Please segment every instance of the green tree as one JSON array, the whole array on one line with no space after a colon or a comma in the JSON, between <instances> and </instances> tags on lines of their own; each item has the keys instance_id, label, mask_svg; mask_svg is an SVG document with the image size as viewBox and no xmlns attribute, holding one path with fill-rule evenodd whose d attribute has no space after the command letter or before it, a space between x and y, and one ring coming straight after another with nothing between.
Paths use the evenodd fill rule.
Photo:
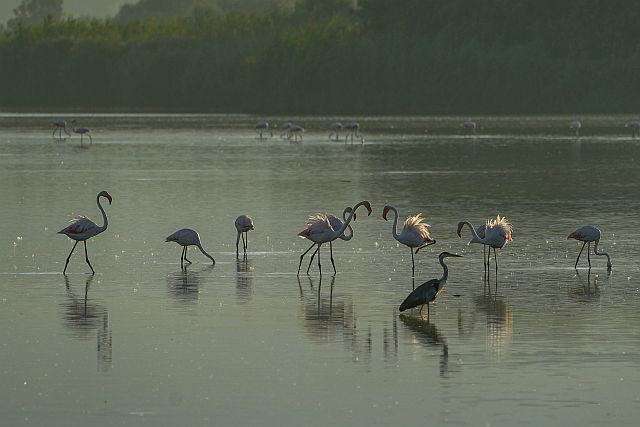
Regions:
<instances>
[{"instance_id":1,"label":"green tree","mask_svg":"<svg viewBox=\"0 0 640 427\"><path fill-rule=\"evenodd\" d=\"M14 17L7 22L8 28L14 28L18 26L28 27L40 24L48 20L54 22L59 21L63 15L63 0L23 0L20 4L14 11Z\"/></svg>"}]
</instances>

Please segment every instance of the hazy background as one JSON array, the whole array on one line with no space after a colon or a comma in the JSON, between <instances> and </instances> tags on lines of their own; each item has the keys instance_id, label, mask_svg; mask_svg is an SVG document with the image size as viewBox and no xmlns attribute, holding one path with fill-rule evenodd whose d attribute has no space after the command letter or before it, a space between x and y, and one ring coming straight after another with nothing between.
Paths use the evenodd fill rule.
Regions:
<instances>
[{"instance_id":1,"label":"hazy background","mask_svg":"<svg viewBox=\"0 0 640 427\"><path fill-rule=\"evenodd\" d=\"M102 18L115 15L123 4L128 3L134 3L134 0L124 1L126 0L64 0L64 9L69 13L75 16L92 16ZM21 0L2 0L0 3L0 23L3 23L13 17L13 11L19 5Z\"/></svg>"}]
</instances>

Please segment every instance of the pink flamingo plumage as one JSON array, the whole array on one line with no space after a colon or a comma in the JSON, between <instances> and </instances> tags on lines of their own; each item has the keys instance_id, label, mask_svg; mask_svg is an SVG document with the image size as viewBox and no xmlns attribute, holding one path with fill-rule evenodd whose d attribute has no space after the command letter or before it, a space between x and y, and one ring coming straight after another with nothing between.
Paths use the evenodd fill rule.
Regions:
<instances>
[{"instance_id":1,"label":"pink flamingo plumage","mask_svg":"<svg viewBox=\"0 0 640 427\"><path fill-rule=\"evenodd\" d=\"M459 232L463 226L467 225L472 234L472 238L469 244L474 243L478 243L489 246L489 253L488 258L490 258L490 254L492 247L494 252L494 260L496 272L496 276L498 270L496 249L500 249L508 242L512 241L512 227L506 218L499 215L494 219L487 219L486 224L485 233L484 237L480 237L469 221L459 221L458 228Z\"/></svg>"}]
</instances>

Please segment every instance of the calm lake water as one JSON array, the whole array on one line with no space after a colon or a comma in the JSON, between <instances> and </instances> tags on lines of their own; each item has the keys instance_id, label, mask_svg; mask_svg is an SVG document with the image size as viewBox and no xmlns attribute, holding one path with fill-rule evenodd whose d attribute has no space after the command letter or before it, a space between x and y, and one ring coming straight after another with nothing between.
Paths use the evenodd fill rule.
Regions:
<instances>
[{"instance_id":1,"label":"calm lake water","mask_svg":"<svg viewBox=\"0 0 640 427\"><path fill-rule=\"evenodd\" d=\"M93 129L93 144L81 147L78 135L62 141L52 139L51 115L0 115L0 324L0 413L5 425L418 425L636 425L640 410L640 284L638 213L640 209L640 140L632 140L623 125L628 117L584 117L583 136L577 140L569 127L570 117L478 117L478 136L465 136L459 125L464 118L360 118L365 145L329 141L329 117L275 118L276 122L293 121L307 128L303 143L294 143L278 138L259 141L253 128L259 117L232 115L80 116L79 124ZM416 285L442 274L436 255L445 249L465 256L448 260L450 274L447 286L424 319L414 310L399 314L397 308L412 288L410 252L392 240L391 223L380 218L384 204L396 205L402 217L422 211L438 243L416 255ZM338 275L333 277L327 251L322 250L324 273L296 276L299 256L310 245L296 236L312 212L325 211L337 214L365 198L373 203L373 214L356 218L353 240L333 244ZM500 212L514 225L514 240L499 252L498 282L483 282L482 248L456 236L456 223L465 218L475 224ZM90 275L80 245L72 258L66 277L61 274L73 241L57 233L77 213L102 222L94 199L100 190L110 191L114 204L105 206L110 227L87 244L96 275ZM613 271L607 274L605 257L592 257L593 269L588 273L584 253L578 272L572 268L581 244L565 237L578 226L594 223L602 229L601 249L612 255ZM195 264L180 270L180 247L163 239L184 226L196 229L217 263L213 268L195 248L188 252ZM236 261L234 219L243 212L255 218L256 230L250 233L247 261Z\"/></svg>"}]
</instances>

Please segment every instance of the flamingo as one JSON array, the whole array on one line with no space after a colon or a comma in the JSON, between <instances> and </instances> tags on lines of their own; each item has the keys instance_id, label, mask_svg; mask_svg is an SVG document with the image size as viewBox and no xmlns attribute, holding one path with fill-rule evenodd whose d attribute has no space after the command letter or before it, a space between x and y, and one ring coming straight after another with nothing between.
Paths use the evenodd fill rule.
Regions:
<instances>
[{"instance_id":1,"label":"flamingo","mask_svg":"<svg viewBox=\"0 0 640 427\"><path fill-rule=\"evenodd\" d=\"M600 256L607 256L607 269L609 272L612 268L610 257L606 252L598 252L598 246L601 236L601 232L596 226L588 225L579 228L567 236L568 239L572 238L583 242L583 245L576 260L574 267L577 269L577 265L582 252L586 244L588 244L588 252L587 250L589 270L591 268L590 257L589 255L591 242L595 242L594 247L594 254Z\"/></svg>"},{"instance_id":2,"label":"flamingo","mask_svg":"<svg viewBox=\"0 0 640 427\"><path fill-rule=\"evenodd\" d=\"M631 129L632 133L632 138L634 138L638 136L640 136L640 120L634 119L632 119L625 124L625 127Z\"/></svg>"},{"instance_id":3,"label":"flamingo","mask_svg":"<svg viewBox=\"0 0 640 427\"><path fill-rule=\"evenodd\" d=\"M290 132L289 140L292 136L294 141L298 141L298 137L302 142L302 135L305 131L305 129L299 125L291 124L289 128L289 134Z\"/></svg>"},{"instance_id":4,"label":"flamingo","mask_svg":"<svg viewBox=\"0 0 640 427\"><path fill-rule=\"evenodd\" d=\"M76 120L73 120L72 123L74 125L73 132L81 135L81 145L83 142L83 136L86 135L90 138L90 142L92 143L92 138L90 132L91 132L89 128L83 127L75 127Z\"/></svg>"},{"instance_id":5,"label":"flamingo","mask_svg":"<svg viewBox=\"0 0 640 427\"><path fill-rule=\"evenodd\" d=\"M290 139L292 135L291 130L290 130L293 125L289 122L285 122L282 126L283 131L280 136L280 138L285 139L283 138Z\"/></svg>"},{"instance_id":6,"label":"flamingo","mask_svg":"<svg viewBox=\"0 0 640 427\"><path fill-rule=\"evenodd\" d=\"M104 197L108 200L110 205L112 202L112 196L106 191L101 191L97 196L96 200L98 207L102 214L103 218L103 225L99 226L85 216L79 216L75 218L71 224L58 232L58 234L64 234L76 242L75 243L66 260L65 266L63 272L65 275L72 254L80 241L84 242L85 255L85 259L91 270L95 274L94 270L90 263L88 256L86 242L89 238L93 237L107 230L108 222L107 216L100 202L100 198Z\"/></svg>"},{"instance_id":7,"label":"flamingo","mask_svg":"<svg viewBox=\"0 0 640 427\"><path fill-rule=\"evenodd\" d=\"M66 128L67 123L66 120L60 119L53 122L54 129L53 132L52 137L55 137L56 131L59 131L59 138L62 138L62 134L63 130L64 132L67 136L70 136Z\"/></svg>"},{"instance_id":8,"label":"flamingo","mask_svg":"<svg viewBox=\"0 0 640 427\"><path fill-rule=\"evenodd\" d=\"M263 133L269 132L271 138L272 136L273 138L273 133L270 129L269 124L267 121L260 121L255 125L255 129L259 134L259 139L264 139L263 137Z\"/></svg>"},{"instance_id":9,"label":"flamingo","mask_svg":"<svg viewBox=\"0 0 640 427\"><path fill-rule=\"evenodd\" d=\"M466 119L461 125L464 129L466 131L471 133L475 135L477 126L475 121L474 121L470 119Z\"/></svg>"},{"instance_id":10,"label":"flamingo","mask_svg":"<svg viewBox=\"0 0 640 427\"><path fill-rule=\"evenodd\" d=\"M328 216L324 213L317 213L308 217L306 228L297 234L299 236L311 240L314 244L301 255L297 274L299 275L304 256L317 244L317 249L313 254L318 253L318 266L321 275L320 251L321 244L334 241L341 236L348 227L350 222L353 218L358 207L362 206L366 207L370 216L372 209L369 201L362 201L355 205L349 215L342 224L340 228L336 230L332 227ZM331 259L335 275L337 273L332 254Z\"/></svg>"},{"instance_id":11,"label":"flamingo","mask_svg":"<svg viewBox=\"0 0 640 427\"><path fill-rule=\"evenodd\" d=\"M408 309L416 307L420 304L420 314L422 314L422 310L425 304L427 305L428 311L427 319L429 316L429 303L434 301L438 295L443 289L448 278L448 268L444 261L445 258L450 257L462 257L462 255L455 254L447 252L441 252L439 255L439 262L443 269L443 276L439 279L432 279L415 288L406 298L399 307L399 311L402 312Z\"/></svg>"},{"instance_id":12,"label":"flamingo","mask_svg":"<svg viewBox=\"0 0 640 427\"><path fill-rule=\"evenodd\" d=\"M577 138L580 136L580 130L582 126L582 122L579 120L575 120L571 122L570 126L571 130L572 128L575 132L576 139Z\"/></svg>"},{"instance_id":13,"label":"flamingo","mask_svg":"<svg viewBox=\"0 0 640 427\"><path fill-rule=\"evenodd\" d=\"M340 122L333 122L330 126L331 131L328 137L331 139L332 135L335 135L335 141L339 141L339 133L343 128L343 124Z\"/></svg>"},{"instance_id":14,"label":"flamingo","mask_svg":"<svg viewBox=\"0 0 640 427\"><path fill-rule=\"evenodd\" d=\"M343 221L334 215L326 213L326 215L332 228L335 230L339 230L343 225ZM344 233L337 237L345 241L350 241L353 237L353 230L350 224L347 224L347 228L348 234ZM350 207L346 207L343 211L342 217L344 221L346 221L346 217L353 209ZM307 274L308 274L314 258L318 250L317 248L312 254L307 270ZM330 249L331 259L333 259L332 252L332 241L329 241ZM354 222L356 219L356 215L354 212L353 218ZM315 246L314 242L311 247Z\"/></svg>"},{"instance_id":15,"label":"flamingo","mask_svg":"<svg viewBox=\"0 0 640 427\"><path fill-rule=\"evenodd\" d=\"M354 135L361 140L361 143L364 143L364 139L359 133L360 126L358 122L349 122L344 126L346 131L345 138L345 142L346 144L348 138L351 137L351 143L353 143L353 139Z\"/></svg>"},{"instance_id":16,"label":"flamingo","mask_svg":"<svg viewBox=\"0 0 640 427\"><path fill-rule=\"evenodd\" d=\"M245 215L241 215L236 218L235 222L235 226L237 231L236 250L236 256L238 257L239 254L238 247L241 236L242 238L244 255L246 256L247 249L248 245L248 231L255 230L253 220L249 216Z\"/></svg>"},{"instance_id":17,"label":"flamingo","mask_svg":"<svg viewBox=\"0 0 640 427\"><path fill-rule=\"evenodd\" d=\"M393 237L399 242L409 247L411 252L412 264L412 274L415 275L415 270L414 253L417 253L421 249L425 247L436 243L436 239L433 239L428 229L429 225L423 222L422 214L412 215L405 220L403 229L399 235L397 231L398 215L396 208L386 204L383 209L383 213L382 217L387 221L387 215L390 210L394 213L394 222L392 228Z\"/></svg>"},{"instance_id":18,"label":"flamingo","mask_svg":"<svg viewBox=\"0 0 640 427\"><path fill-rule=\"evenodd\" d=\"M486 223L484 223L475 228L476 233L480 239L485 239ZM489 262L487 258L486 251L487 245L483 243L483 261L485 272L487 271ZM458 236L461 237L461 232L466 222L459 222L457 232ZM473 243L479 243L478 241Z\"/></svg>"},{"instance_id":19,"label":"flamingo","mask_svg":"<svg viewBox=\"0 0 640 427\"><path fill-rule=\"evenodd\" d=\"M480 237L470 222L466 221L459 222L458 227L458 235L461 236L460 231L464 224L468 226L473 236L469 244L474 243L480 243L489 246L489 253L488 258L489 260L492 247L494 251L494 259L496 271L496 275L498 269L496 248L502 248L507 242L512 241L512 227L505 217L498 216L494 219L488 219L486 222L485 237Z\"/></svg>"},{"instance_id":20,"label":"flamingo","mask_svg":"<svg viewBox=\"0 0 640 427\"><path fill-rule=\"evenodd\" d=\"M181 269L183 266L183 261L187 261L190 265L192 262L186 258L188 246L194 246L198 247L202 254L211 259L213 264L215 264L214 258L205 251L202 246L199 234L194 230L186 228L185 229L181 229L175 232L166 238L165 242L173 241L182 246L183 246L181 257Z\"/></svg>"}]
</instances>

